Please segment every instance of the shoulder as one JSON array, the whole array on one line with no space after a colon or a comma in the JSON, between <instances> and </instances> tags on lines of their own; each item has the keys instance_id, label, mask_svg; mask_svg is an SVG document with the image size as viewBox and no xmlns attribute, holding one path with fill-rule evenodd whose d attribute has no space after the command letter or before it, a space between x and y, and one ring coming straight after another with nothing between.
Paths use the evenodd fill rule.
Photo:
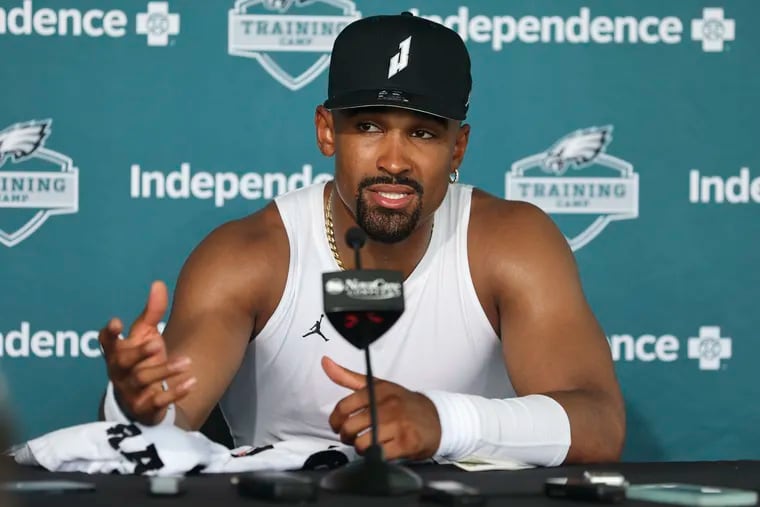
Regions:
<instances>
[{"instance_id":1,"label":"shoulder","mask_svg":"<svg viewBox=\"0 0 760 507\"><path fill-rule=\"evenodd\" d=\"M275 204L270 202L266 207L246 217L225 223L215 229L204 238L191 254L191 258L200 258L204 261L209 261L215 268L219 264L233 263L230 268L236 264L250 264L250 261L257 261L282 256L281 247L288 247L287 235L282 220Z\"/></svg>"},{"instance_id":2,"label":"shoulder","mask_svg":"<svg viewBox=\"0 0 760 507\"><path fill-rule=\"evenodd\" d=\"M488 292L497 296L502 295L504 290L520 292L524 288L529 288L532 284L549 282L554 278L562 278L575 272L575 261L566 239L554 222L543 210L528 202L504 200L477 189L473 189L468 238L471 271L476 282L487 286Z\"/></svg>"},{"instance_id":3,"label":"shoulder","mask_svg":"<svg viewBox=\"0 0 760 507\"><path fill-rule=\"evenodd\" d=\"M552 219L543 210L528 202L507 200L496 197L481 190L473 189L469 227L470 237L485 245L490 245L500 250L501 254L517 257L536 254L540 250L545 250L550 246L562 251L569 251L566 240Z\"/></svg>"},{"instance_id":4,"label":"shoulder","mask_svg":"<svg viewBox=\"0 0 760 507\"><path fill-rule=\"evenodd\" d=\"M244 303L248 310L253 310L272 295L266 292L276 285L278 280L287 276L289 257L289 245L286 231L276 205L272 202L262 209L246 217L228 222L218 227L208 234L192 252L183 266L177 285L177 292L182 292L203 290L207 294L214 294L221 301L229 298Z\"/></svg>"}]
</instances>

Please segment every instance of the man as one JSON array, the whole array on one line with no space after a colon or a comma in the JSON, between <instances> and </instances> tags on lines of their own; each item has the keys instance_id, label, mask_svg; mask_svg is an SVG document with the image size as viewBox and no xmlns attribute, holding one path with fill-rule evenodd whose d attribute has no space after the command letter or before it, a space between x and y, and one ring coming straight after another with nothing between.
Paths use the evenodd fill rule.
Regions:
<instances>
[{"instance_id":1,"label":"man","mask_svg":"<svg viewBox=\"0 0 760 507\"><path fill-rule=\"evenodd\" d=\"M322 316L321 273L354 267L350 250L342 239L348 229L359 224L370 237L363 251L363 267L402 271L407 309L398 322L373 345L373 363L377 377L378 437L387 458L509 458L540 465L619 459L624 437L624 407L604 335L585 301L572 254L561 233L544 213L527 203L509 202L456 183L471 129L464 121L471 87L469 54L458 35L444 26L406 14L362 19L346 27L335 41L329 74L328 99L315 112L316 141L323 155L335 158L335 181L291 192L252 215L217 228L193 251L180 274L168 323L162 337L155 328L167 308L167 288L154 282L144 311L135 321L126 340L118 340L123 324L115 318L100 332L110 378L105 407L110 418L128 417L146 424L170 422L187 429L198 429L219 402L236 444L263 445L298 437L344 441L362 452L372 443L362 353L343 340Z\"/></svg>"},{"instance_id":2,"label":"man","mask_svg":"<svg viewBox=\"0 0 760 507\"><path fill-rule=\"evenodd\" d=\"M10 401L8 398L8 393L3 374L0 368L0 449L6 450L10 447L13 440L12 419L10 411ZM12 479L12 475L6 460L0 460L0 482L8 481ZM7 507L15 505L4 491L0 491L0 505Z\"/></svg>"}]
</instances>

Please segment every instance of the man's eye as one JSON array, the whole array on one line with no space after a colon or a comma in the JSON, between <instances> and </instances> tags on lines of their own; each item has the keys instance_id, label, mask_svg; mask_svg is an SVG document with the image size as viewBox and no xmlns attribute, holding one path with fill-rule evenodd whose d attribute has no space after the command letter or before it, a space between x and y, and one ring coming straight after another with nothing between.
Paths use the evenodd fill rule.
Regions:
<instances>
[{"instance_id":1,"label":"man's eye","mask_svg":"<svg viewBox=\"0 0 760 507\"><path fill-rule=\"evenodd\" d=\"M412 135L415 137L417 137L425 139L430 139L434 137L433 133L429 131L421 129L419 129L414 131Z\"/></svg>"},{"instance_id":2,"label":"man's eye","mask_svg":"<svg viewBox=\"0 0 760 507\"><path fill-rule=\"evenodd\" d=\"M357 128L362 132L380 132L379 128L375 125L371 123L367 122L362 122L358 124Z\"/></svg>"}]
</instances>

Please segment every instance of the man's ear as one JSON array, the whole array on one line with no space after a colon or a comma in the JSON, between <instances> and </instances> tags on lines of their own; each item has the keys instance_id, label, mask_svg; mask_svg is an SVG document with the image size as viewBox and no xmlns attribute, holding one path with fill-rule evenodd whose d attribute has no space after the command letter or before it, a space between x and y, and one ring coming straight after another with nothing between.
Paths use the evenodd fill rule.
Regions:
<instances>
[{"instance_id":1,"label":"man's ear","mask_svg":"<svg viewBox=\"0 0 760 507\"><path fill-rule=\"evenodd\" d=\"M322 105L318 105L316 109L314 119L317 144L320 151L324 156L329 157L333 156L335 152L335 137L334 118L332 113Z\"/></svg>"},{"instance_id":2,"label":"man's ear","mask_svg":"<svg viewBox=\"0 0 760 507\"><path fill-rule=\"evenodd\" d=\"M463 161L468 143L470 131L470 124L463 124L457 127L458 129L456 136L451 167L454 170L459 168Z\"/></svg>"}]
</instances>

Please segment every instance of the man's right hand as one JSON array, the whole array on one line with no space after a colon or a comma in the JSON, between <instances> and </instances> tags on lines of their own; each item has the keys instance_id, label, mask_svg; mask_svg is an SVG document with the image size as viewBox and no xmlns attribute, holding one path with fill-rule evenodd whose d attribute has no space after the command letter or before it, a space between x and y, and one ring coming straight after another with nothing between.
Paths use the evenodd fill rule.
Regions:
<instances>
[{"instance_id":1,"label":"man's right hand","mask_svg":"<svg viewBox=\"0 0 760 507\"><path fill-rule=\"evenodd\" d=\"M142 313L134 322L126 339L119 339L124 327L120 319L114 318L100 331L99 340L103 350L109 377L114 386L114 392L120 407L127 417L146 425L156 425L164 419L169 405L185 397L196 382L196 378L190 374L191 360L187 357L178 357L168 360L165 343L157 327L168 306L168 290L164 282L153 282L146 305Z\"/></svg>"}]
</instances>

